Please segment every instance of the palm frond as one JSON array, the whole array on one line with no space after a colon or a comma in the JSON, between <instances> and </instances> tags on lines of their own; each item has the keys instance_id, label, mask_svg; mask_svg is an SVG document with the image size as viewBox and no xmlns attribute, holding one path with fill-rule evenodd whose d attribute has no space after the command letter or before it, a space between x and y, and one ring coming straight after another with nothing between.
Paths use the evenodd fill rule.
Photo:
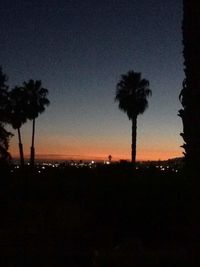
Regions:
<instances>
[{"instance_id":1,"label":"palm frond","mask_svg":"<svg viewBox=\"0 0 200 267\"><path fill-rule=\"evenodd\" d=\"M117 83L116 90L115 101L117 101L120 109L127 113L127 114L130 120L133 117L143 113L147 108L148 107L148 103L147 98L149 98L152 94L152 92L149 87L149 81L145 79L141 79L141 73L139 73L132 71L130 71L126 74L121 75L121 80Z\"/></svg>"},{"instance_id":2,"label":"palm frond","mask_svg":"<svg viewBox=\"0 0 200 267\"><path fill-rule=\"evenodd\" d=\"M27 100L27 104L26 109L27 115L29 119L33 119L37 117L40 113L44 112L46 105L47 107L50 103L50 102L47 97L48 95L48 91L47 89L42 87L42 82L39 80L34 81L32 79L27 82L24 82L24 89L26 90Z\"/></svg>"}]
</instances>

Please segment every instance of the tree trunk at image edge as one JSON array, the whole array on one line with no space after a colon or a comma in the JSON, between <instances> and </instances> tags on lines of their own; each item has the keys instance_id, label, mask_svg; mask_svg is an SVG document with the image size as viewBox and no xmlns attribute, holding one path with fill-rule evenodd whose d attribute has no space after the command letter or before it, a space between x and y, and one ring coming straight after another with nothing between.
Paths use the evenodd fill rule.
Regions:
<instances>
[{"instance_id":1,"label":"tree trunk at image edge","mask_svg":"<svg viewBox=\"0 0 200 267\"><path fill-rule=\"evenodd\" d=\"M30 166L33 167L34 167L35 161L35 150L34 145L35 131L35 119L33 119L32 132L32 143L31 147L30 162Z\"/></svg>"},{"instance_id":2,"label":"tree trunk at image edge","mask_svg":"<svg viewBox=\"0 0 200 267\"><path fill-rule=\"evenodd\" d=\"M132 154L131 161L132 163L134 168L135 168L136 162L136 142L137 126L137 117L136 117L132 119Z\"/></svg>"},{"instance_id":3,"label":"tree trunk at image edge","mask_svg":"<svg viewBox=\"0 0 200 267\"><path fill-rule=\"evenodd\" d=\"M17 129L18 132L19 146L20 159L21 167L25 166L24 165L24 161L23 146L21 141L21 137L20 128Z\"/></svg>"},{"instance_id":4,"label":"tree trunk at image edge","mask_svg":"<svg viewBox=\"0 0 200 267\"><path fill-rule=\"evenodd\" d=\"M183 52L184 58L184 63L185 67L184 70L186 78L185 81L185 87L183 91L184 108L181 115L183 123L183 132L181 135L185 143L183 147L185 150L185 154L186 170L189 174L189 176L193 176L197 178L196 180L199 181L200 163L200 107L199 103L200 95L200 81L199 77L200 69L200 48L199 44L200 38L200 10L199 3L195 0L183 0L184 7L184 14L182 27L183 31L183 42L184 48Z\"/></svg>"}]
</instances>

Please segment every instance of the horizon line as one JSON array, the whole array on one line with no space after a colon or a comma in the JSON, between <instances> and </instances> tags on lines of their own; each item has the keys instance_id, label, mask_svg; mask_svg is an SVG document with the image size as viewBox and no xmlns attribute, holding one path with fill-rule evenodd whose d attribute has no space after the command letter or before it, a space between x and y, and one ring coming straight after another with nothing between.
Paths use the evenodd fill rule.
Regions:
<instances>
[{"instance_id":1,"label":"horizon line","mask_svg":"<svg viewBox=\"0 0 200 267\"><path fill-rule=\"evenodd\" d=\"M89 160L104 161L108 160L108 157L98 156L93 156L75 155L69 155L51 154L37 154L35 158L35 160L61 160L65 161L70 160ZM171 157L173 158L163 159L136 159L137 162L142 161L165 161L178 158L183 158L181 157ZM113 162L124 160L129 162L132 160L129 158L125 158L113 157ZM12 158L16 160L18 160L20 159L19 155L13 155ZM31 159L30 158L30 156L28 155L24 155L24 159L27 160Z\"/></svg>"}]
</instances>

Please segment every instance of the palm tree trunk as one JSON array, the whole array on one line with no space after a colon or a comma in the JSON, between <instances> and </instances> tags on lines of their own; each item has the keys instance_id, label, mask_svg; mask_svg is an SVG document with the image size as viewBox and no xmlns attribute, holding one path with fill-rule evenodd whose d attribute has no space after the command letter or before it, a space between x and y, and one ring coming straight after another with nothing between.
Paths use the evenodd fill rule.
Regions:
<instances>
[{"instance_id":1,"label":"palm tree trunk","mask_svg":"<svg viewBox=\"0 0 200 267\"><path fill-rule=\"evenodd\" d=\"M136 137L137 133L137 116L133 118L132 121L132 154L131 161L133 165L134 169L135 168L136 162L136 139L137 135Z\"/></svg>"},{"instance_id":2,"label":"palm tree trunk","mask_svg":"<svg viewBox=\"0 0 200 267\"><path fill-rule=\"evenodd\" d=\"M31 167L34 167L35 161L35 150L34 145L35 131L35 119L33 119L32 132L32 143L31 148L30 163Z\"/></svg>"},{"instance_id":3,"label":"palm tree trunk","mask_svg":"<svg viewBox=\"0 0 200 267\"><path fill-rule=\"evenodd\" d=\"M18 132L19 146L20 159L21 167L25 166L24 165L24 160L23 147L21 139L21 135L20 128L17 129Z\"/></svg>"}]
</instances>

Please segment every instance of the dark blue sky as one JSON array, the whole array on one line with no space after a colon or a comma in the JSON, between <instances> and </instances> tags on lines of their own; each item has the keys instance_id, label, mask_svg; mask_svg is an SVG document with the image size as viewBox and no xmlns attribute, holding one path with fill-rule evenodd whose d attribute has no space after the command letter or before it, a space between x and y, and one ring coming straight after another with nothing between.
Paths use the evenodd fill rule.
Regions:
<instances>
[{"instance_id":1,"label":"dark blue sky","mask_svg":"<svg viewBox=\"0 0 200 267\"><path fill-rule=\"evenodd\" d=\"M131 69L141 72L143 77L149 80L153 95L149 102L149 108L145 114L138 119L138 158L160 158L177 156L181 154L180 146L182 141L179 135L182 129L181 120L176 116L180 107L178 96L183 78L182 39L181 33L182 5L182 0L118 0L96 1L64 0L56 1L2 0L0 6L0 23L1 27L0 54L0 62L4 71L8 74L11 87L31 78L42 80L43 86L49 89L51 105L45 113L38 120L38 124L36 144L38 153L45 154L80 155L80 157L95 156L103 157L111 154L115 157L129 158L130 148L130 123L125 114L118 110L117 105L114 101L115 87L121 75ZM23 129L25 144L28 150L30 140L30 127L28 123ZM11 144L11 152L16 153L17 148L15 137Z\"/></svg>"}]
</instances>

